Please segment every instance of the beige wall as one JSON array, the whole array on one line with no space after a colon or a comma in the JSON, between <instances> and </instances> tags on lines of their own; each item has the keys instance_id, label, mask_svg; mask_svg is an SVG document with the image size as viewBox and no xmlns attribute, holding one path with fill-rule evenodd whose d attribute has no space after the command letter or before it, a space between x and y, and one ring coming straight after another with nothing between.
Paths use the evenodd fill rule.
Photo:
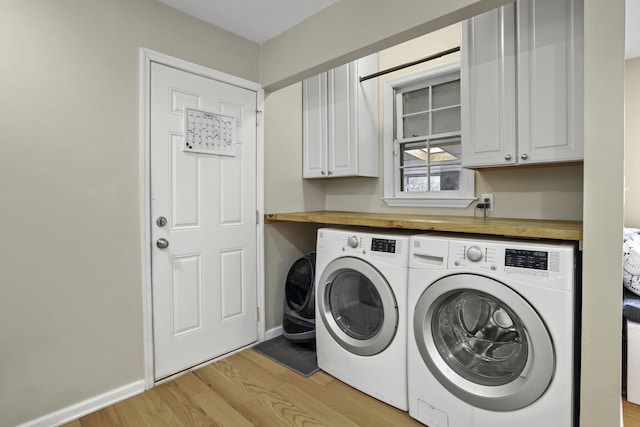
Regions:
<instances>
[{"instance_id":1,"label":"beige wall","mask_svg":"<svg viewBox=\"0 0 640 427\"><path fill-rule=\"evenodd\" d=\"M139 107L139 48L146 47L254 81L259 80L259 46L182 14L153 0L7 0L0 2L0 130L0 180L2 236L0 282L0 426L17 425L143 379L142 290Z\"/></svg>"},{"instance_id":2,"label":"beige wall","mask_svg":"<svg viewBox=\"0 0 640 427\"><path fill-rule=\"evenodd\" d=\"M272 93L268 93L265 98L265 212L272 213L321 210L325 209L325 197L324 182L320 180L302 180L302 121L302 85L297 83ZM288 271L294 261L303 255L315 249L316 225L278 223L265 225L265 326L268 331L282 325L284 298L284 285Z\"/></svg>"},{"instance_id":3,"label":"beige wall","mask_svg":"<svg viewBox=\"0 0 640 427\"><path fill-rule=\"evenodd\" d=\"M631 60L627 60L625 66L625 186L625 217L624 224L629 227L640 228L640 119L640 58L636 58Z\"/></svg>"},{"instance_id":4,"label":"beige wall","mask_svg":"<svg viewBox=\"0 0 640 427\"><path fill-rule=\"evenodd\" d=\"M624 34L625 2L621 0L604 2L597 0L585 0L585 57L584 61L585 79L585 111L584 207L583 212L584 229L583 252L582 339L581 414L581 426L618 426L620 413L621 332L621 311L622 277L621 266L623 211L624 123ZM606 141L606 156L603 155L603 141Z\"/></svg>"}]
</instances>

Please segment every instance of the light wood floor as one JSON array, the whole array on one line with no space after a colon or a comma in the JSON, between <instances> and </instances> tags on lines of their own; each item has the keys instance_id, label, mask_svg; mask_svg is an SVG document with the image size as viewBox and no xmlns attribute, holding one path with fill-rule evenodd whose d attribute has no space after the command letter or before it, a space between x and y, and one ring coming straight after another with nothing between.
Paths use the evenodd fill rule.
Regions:
<instances>
[{"instance_id":1,"label":"light wood floor","mask_svg":"<svg viewBox=\"0 0 640 427\"><path fill-rule=\"evenodd\" d=\"M421 426L404 412L376 400L346 385L321 371L305 378L252 350L246 350L160 385L144 393L126 400L70 423L65 427L120 426L169 426L173 427L188 426L393 426Z\"/></svg>"},{"instance_id":2,"label":"light wood floor","mask_svg":"<svg viewBox=\"0 0 640 427\"><path fill-rule=\"evenodd\" d=\"M204 427L215 426L372 426L422 426L406 413L376 400L358 391L322 372L317 372L307 379L251 350L247 350L158 386L146 392L71 422L65 427L120 426L181 427L200 426ZM640 427L640 406L629 403L623 400L625 427Z\"/></svg>"},{"instance_id":3,"label":"light wood floor","mask_svg":"<svg viewBox=\"0 0 640 427\"><path fill-rule=\"evenodd\" d=\"M623 398L623 407L624 427L640 427L640 406L627 402L627 400Z\"/></svg>"}]
</instances>

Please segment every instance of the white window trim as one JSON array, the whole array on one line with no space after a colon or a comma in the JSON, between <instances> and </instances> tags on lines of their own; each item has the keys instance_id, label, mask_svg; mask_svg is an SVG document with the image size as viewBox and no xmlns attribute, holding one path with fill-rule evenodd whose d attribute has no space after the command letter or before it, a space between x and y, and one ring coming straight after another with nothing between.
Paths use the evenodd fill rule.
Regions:
<instances>
[{"instance_id":1,"label":"white window trim","mask_svg":"<svg viewBox=\"0 0 640 427\"><path fill-rule=\"evenodd\" d=\"M460 70L460 63L456 61L448 64L430 69L397 77L383 82L383 121L384 195L383 199L389 206L408 207L434 207L467 208L475 199L475 171L462 168L461 179L463 191L455 191L431 192L397 195L396 190L399 186L399 170L396 166L393 152L395 140L394 129L394 119L395 89L411 84L417 81L435 77Z\"/></svg>"}]
</instances>

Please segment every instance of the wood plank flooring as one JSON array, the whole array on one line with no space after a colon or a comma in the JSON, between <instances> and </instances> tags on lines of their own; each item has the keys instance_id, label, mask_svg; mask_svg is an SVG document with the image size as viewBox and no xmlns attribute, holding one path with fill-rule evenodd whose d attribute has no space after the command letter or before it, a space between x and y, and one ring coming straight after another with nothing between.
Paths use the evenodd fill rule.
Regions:
<instances>
[{"instance_id":1,"label":"wood plank flooring","mask_svg":"<svg viewBox=\"0 0 640 427\"><path fill-rule=\"evenodd\" d=\"M321 371L305 378L252 350L247 350L184 375L141 394L66 424L66 427L143 426L157 427L226 426L240 427L245 426L387 426L402 427L423 425L410 418L407 413L385 404L362 393ZM625 427L640 427L640 406L623 401Z\"/></svg>"},{"instance_id":2,"label":"wood plank flooring","mask_svg":"<svg viewBox=\"0 0 640 427\"><path fill-rule=\"evenodd\" d=\"M409 417L407 413L378 401L352 388L321 371L306 378L249 349L160 385L146 392L66 424L66 427L128 426L169 426L173 427L210 426L392 426L398 427L422 425Z\"/></svg>"},{"instance_id":3,"label":"wood plank flooring","mask_svg":"<svg viewBox=\"0 0 640 427\"><path fill-rule=\"evenodd\" d=\"M640 406L629 402L623 397L623 409L624 427L640 427Z\"/></svg>"}]
</instances>

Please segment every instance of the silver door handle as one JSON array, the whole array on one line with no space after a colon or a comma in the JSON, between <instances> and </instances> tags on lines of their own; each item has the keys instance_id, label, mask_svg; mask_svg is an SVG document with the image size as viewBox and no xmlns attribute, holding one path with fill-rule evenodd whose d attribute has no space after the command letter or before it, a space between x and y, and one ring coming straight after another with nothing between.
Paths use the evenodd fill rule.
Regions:
<instances>
[{"instance_id":1,"label":"silver door handle","mask_svg":"<svg viewBox=\"0 0 640 427\"><path fill-rule=\"evenodd\" d=\"M156 246L161 249L165 249L169 246L169 242L168 240L164 238L157 239Z\"/></svg>"},{"instance_id":2,"label":"silver door handle","mask_svg":"<svg viewBox=\"0 0 640 427\"><path fill-rule=\"evenodd\" d=\"M522 154L521 157L522 160L526 160L528 159L528 155L526 154Z\"/></svg>"}]
</instances>

